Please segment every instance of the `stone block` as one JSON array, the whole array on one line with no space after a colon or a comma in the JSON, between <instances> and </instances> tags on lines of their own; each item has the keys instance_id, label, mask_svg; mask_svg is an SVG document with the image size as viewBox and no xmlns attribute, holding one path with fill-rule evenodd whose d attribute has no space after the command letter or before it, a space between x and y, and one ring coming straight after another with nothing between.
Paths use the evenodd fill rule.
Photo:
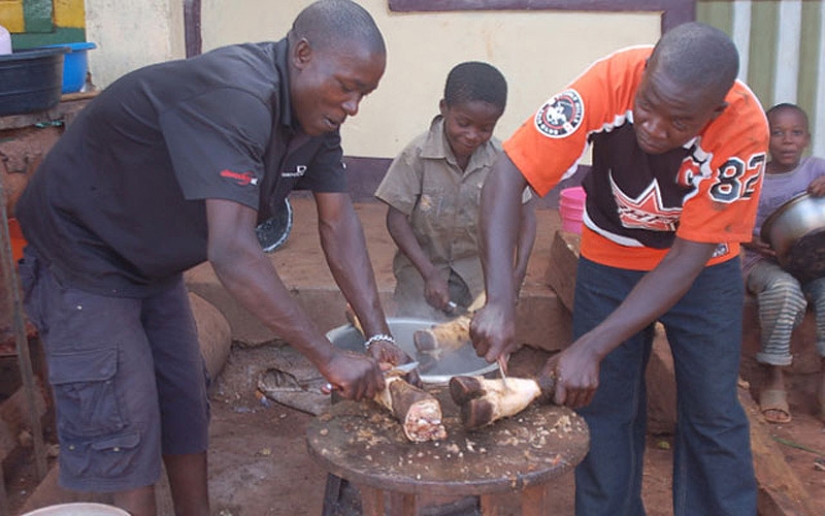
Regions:
<instances>
[{"instance_id":1,"label":"stone block","mask_svg":"<svg viewBox=\"0 0 825 516\"><path fill-rule=\"evenodd\" d=\"M555 234L550 250L550 257L545 276L545 283L555 291L563 305L572 313L574 305L574 296L577 266L581 238L579 234L558 230Z\"/></svg>"},{"instance_id":2,"label":"stone block","mask_svg":"<svg viewBox=\"0 0 825 516\"><path fill-rule=\"evenodd\" d=\"M208 373L212 379L216 378L223 368L230 354L232 342L231 329L227 320L217 308L198 295L190 292L189 299L196 322L200 347Z\"/></svg>"},{"instance_id":3,"label":"stone block","mask_svg":"<svg viewBox=\"0 0 825 516\"><path fill-rule=\"evenodd\" d=\"M521 343L550 352L564 349L571 343L572 335L572 319L570 313L556 293L546 285L536 284L531 286L526 285L522 290L516 314L516 340Z\"/></svg>"}]
</instances>

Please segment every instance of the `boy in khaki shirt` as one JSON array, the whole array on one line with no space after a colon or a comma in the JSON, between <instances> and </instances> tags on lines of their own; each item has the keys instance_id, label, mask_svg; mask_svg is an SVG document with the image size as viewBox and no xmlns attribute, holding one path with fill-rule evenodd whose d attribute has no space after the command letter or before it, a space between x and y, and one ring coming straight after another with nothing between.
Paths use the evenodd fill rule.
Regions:
<instances>
[{"instance_id":1,"label":"boy in khaki shirt","mask_svg":"<svg viewBox=\"0 0 825 516\"><path fill-rule=\"evenodd\" d=\"M420 317L437 320L444 319L450 311L450 302L465 308L485 290L477 232L481 189L501 148L500 141L493 136L494 127L505 109L507 89L506 81L500 72L489 64L478 62L466 62L453 67L448 76L439 114L434 118L428 131L414 139L394 160L374 195L388 205L387 227L398 247L393 266L396 282L395 297L398 315ZM536 221L529 192L527 188L523 196L518 250L513 274L516 286L522 285L536 233Z\"/></svg>"}]
</instances>

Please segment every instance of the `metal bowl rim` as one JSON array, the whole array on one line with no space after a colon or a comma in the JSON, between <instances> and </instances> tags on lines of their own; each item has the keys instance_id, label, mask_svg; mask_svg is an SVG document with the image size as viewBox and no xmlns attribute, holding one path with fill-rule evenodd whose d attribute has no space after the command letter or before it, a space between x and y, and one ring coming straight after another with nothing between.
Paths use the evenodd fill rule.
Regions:
<instances>
[{"instance_id":1,"label":"metal bowl rim","mask_svg":"<svg viewBox=\"0 0 825 516\"><path fill-rule=\"evenodd\" d=\"M387 317L388 324L396 323L407 324L420 324L424 327L431 326L439 322L423 318L409 317ZM457 376L460 374L452 375L427 375L421 374L421 381L427 384L447 384L453 376ZM348 323L329 330L326 334L327 339L332 342L334 337L347 332L354 331L359 332L352 324ZM459 375L480 376L497 370L497 363L492 363L484 367L471 371L463 372Z\"/></svg>"},{"instance_id":2,"label":"metal bowl rim","mask_svg":"<svg viewBox=\"0 0 825 516\"><path fill-rule=\"evenodd\" d=\"M784 203L767 217L760 228L760 237L763 241L773 245L770 234L777 220L783 215L801 203L807 200L819 203L825 202L825 197L816 197L812 196L807 192L802 192L794 196Z\"/></svg>"}]
</instances>

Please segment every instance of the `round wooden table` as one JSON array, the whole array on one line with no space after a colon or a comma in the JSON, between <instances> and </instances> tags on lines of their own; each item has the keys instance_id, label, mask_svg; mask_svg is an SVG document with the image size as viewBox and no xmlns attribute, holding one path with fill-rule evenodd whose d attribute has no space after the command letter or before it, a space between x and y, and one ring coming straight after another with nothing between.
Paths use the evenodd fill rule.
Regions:
<instances>
[{"instance_id":1,"label":"round wooden table","mask_svg":"<svg viewBox=\"0 0 825 516\"><path fill-rule=\"evenodd\" d=\"M514 417L498 421L487 427L468 432L463 429L458 408L452 400L446 386L431 386L427 389L440 400L448 436L446 440L423 443L410 443L404 435L400 423L384 409L373 402L343 401L333 405L309 424L307 431L308 448L312 457L331 473L351 482L360 489L362 509L365 516L391 515L412 516L421 508L422 495L434 497L479 496L483 515L499 514L499 494L516 492L520 495L522 515L542 515L552 513L550 493L553 479L569 471L583 459L589 448L589 433L585 421L569 408L534 404Z\"/></svg>"}]
</instances>

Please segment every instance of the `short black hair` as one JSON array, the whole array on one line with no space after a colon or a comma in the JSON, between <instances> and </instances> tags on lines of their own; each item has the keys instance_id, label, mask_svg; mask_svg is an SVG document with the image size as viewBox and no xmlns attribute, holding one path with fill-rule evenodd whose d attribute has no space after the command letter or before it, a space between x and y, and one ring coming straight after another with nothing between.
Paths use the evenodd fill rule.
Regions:
<instances>
[{"instance_id":1,"label":"short black hair","mask_svg":"<svg viewBox=\"0 0 825 516\"><path fill-rule=\"evenodd\" d=\"M736 79L739 67L739 58L737 49L729 37L722 30L697 22L689 22L675 27L664 34L656 45L651 58L651 64L656 67L657 72L662 72L682 85L689 85L698 92L708 93L715 96L722 102Z\"/></svg>"},{"instance_id":2,"label":"short black hair","mask_svg":"<svg viewBox=\"0 0 825 516\"><path fill-rule=\"evenodd\" d=\"M499 107L503 113L506 105L507 91L507 83L502 73L490 64L482 62L472 61L459 64L452 68L448 75L444 92L444 100L448 106L474 101L483 101Z\"/></svg>"},{"instance_id":3,"label":"short black hair","mask_svg":"<svg viewBox=\"0 0 825 516\"><path fill-rule=\"evenodd\" d=\"M360 43L365 43L372 53L386 55L386 46L382 35L370 13L358 4L350 0L319 0L309 5L300 12L294 21L289 35L291 43L304 37L317 51L335 47L338 42L345 41L356 41Z\"/></svg>"},{"instance_id":4,"label":"short black hair","mask_svg":"<svg viewBox=\"0 0 825 516\"><path fill-rule=\"evenodd\" d=\"M803 117L805 125L806 130L809 130L809 121L807 113L800 107L798 105L790 103L780 103L771 107L766 113L766 117L770 120L771 115L779 112L788 110L797 112Z\"/></svg>"}]
</instances>

